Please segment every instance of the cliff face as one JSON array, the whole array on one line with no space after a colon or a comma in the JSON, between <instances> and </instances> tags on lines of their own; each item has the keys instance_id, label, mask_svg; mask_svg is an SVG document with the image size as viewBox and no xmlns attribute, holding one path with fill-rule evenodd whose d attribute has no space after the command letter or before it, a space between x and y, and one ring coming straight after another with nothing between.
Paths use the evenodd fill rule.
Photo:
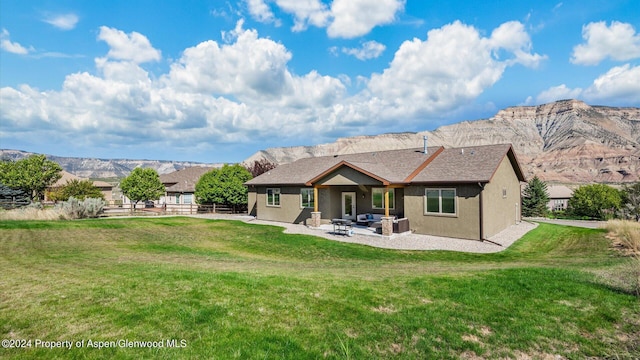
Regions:
<instances>
[{"instance_id":1,"label":"cliff face","mask_svg":"<svg viewBox=\"0 0 640 360\"><path fill-rule=\"evenodd\" d=\"M281 148L272 148L258 152L244 162L265 158L276 163L286 163L305 157L416 147L423 147L422 135L428 136L429 145L442 145L446 147L456 147L508 143L513 145L528 178L536 175L545 181L578 183L599 182L631 182L640 181L640 108L620 108L588 105L578 100L564 100L544 105L511 107L500 111L491 119L463 122L441 127L431 132L388 134L376 136L362 136L338 139L335 143L308 146Z\"/></svg>"},{"instance_id":2,"label":"cliff face","mask_svg":"<svg viewBox=\"0 0 640 360\"><path fill-rule=\"evenodd\" d=\"M48 159L57 163L66 171L82 178L120 178L128 176L132 170L138 167L149 168L153 168L160 174L166 174L186 167L197 166L222 166L220 165L204 164L195 162L175 161L149 160L111 159L82 158L53 156L48 155ZM19 160L32 154L32 153L16 150L0 150L0 157L12 160Z\"/></svg>"}]
</instances>

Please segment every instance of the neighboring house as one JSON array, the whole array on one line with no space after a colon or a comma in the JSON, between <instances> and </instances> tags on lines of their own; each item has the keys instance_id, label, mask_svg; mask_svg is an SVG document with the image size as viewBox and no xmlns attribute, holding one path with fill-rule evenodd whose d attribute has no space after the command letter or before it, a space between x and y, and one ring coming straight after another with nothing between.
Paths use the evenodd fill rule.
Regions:
<instances>
[{"instance_id":1,"label":"neighboring house","mask_svg":"<svg viewBox=\"0 0 640 360\"><path fill-rule=\"evenodd\" d=\"M67 184L70 180L86 180L72 174L63 170L61 173L62 177L55 183L46 189L49 191L53 191L59 189ZM112 195L113 185L103 181L93 181L93 185L100 189L102 193L107 204L111 203L113 199ZM45 201L50 201L47 196L45 191Z\"/></svg>"},{"instance_id":2,"label":"neighboring house","mask_svg":"<svg viewBox=\"0 0 640 360\"><path fill-rule=\"evenodd\" d=\"M573 190L563 185L548 185L547 192L549 196L549 201L547 206L549 210L554 211L562 211L567 209L569 200L573 194Z\"/></svg>"},{"instance_id":3,"label":"neighboring house","mask_svg":"<svg viewBox=\"0 0 640 360\"><path fill-rule=\"evenodd\" d=\"M506 144L457 148L429 147L426 152L422 149L410 149L308 158L282 165L247 182L249 190L249 212L259 219L295 223L305 223L316 227L334 218L355 219L358 214L374 213L382 214L382 233L391 236L393 217L408 219L411 230L416 233L479 240L487 239L520 220L520 182L525 179L512 146Z\"/></svg>"},{"instance_id":4,"label":"neighboring house","mask_svg":"<svg viewBox=\"0 0 640 360\"><path fill-rule=\"evenodd\" d=\"M195 204L195 187L201 176L215 168L210 167L189 167L166 174L160 175L160 181L165 185L165 195L160 200L160 204Z\"/></svg>"}]
</instances>

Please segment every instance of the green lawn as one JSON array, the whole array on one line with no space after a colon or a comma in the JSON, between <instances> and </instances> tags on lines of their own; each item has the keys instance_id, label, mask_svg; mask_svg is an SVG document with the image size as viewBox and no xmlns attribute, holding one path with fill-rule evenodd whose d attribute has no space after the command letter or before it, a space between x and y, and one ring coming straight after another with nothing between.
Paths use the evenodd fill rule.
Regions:
<instances>
[{"instance_id":1,"label":"green lawn","mask_svg":"<svg viewBox=\"0 0 640 360\"><path fill-rule=\"evenodd\" d=\"M610 279L630 262L611 251L603 231L542 224L506 251L496 254L469 254L449 252L394 251L336 242L310 236L282 234L282 228L233 222L176 217L172 218L108 219L73 221L0 221L0 339L31 339L31 348L0 350L2 358L159 358L276 359L475 358L542 358L550 354L579 359L587 357L640 358L640 301L623 285ZM36 348L36 341L73 341L72 350ZM121 341L162 341L163 348L131 348ZM186 347L168 348L169 340ZM113 342L119 347L95 348ZM85 341L82 349L75 346L76 341Z\"/></svg>"}]
</instances>

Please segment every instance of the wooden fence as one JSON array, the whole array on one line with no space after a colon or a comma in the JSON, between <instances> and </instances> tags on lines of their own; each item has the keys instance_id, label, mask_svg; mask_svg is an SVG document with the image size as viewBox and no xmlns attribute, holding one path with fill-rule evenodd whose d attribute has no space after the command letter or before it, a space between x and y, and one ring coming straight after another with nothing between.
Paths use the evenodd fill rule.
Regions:
<instances>
[{"instance_id":1,"label":"wooden fence","mask_svg":"<svg viewBox=\"0 0 640 360\"><path fill-rule=\"evenodd\" d=\"M233 208L228 206L215 204L208 205L188 204L167 204L157 205L153 207L146 207L144 203L138 203L135 209L136 212L141 211L152 213L163 214L187 215L211 213L222 214L244 213L248 212L246 206ZM125 204L121 206L111 206L105 207L105 213L108 214L124 213L132 211L132 204Z\"/></svg>"}]
</instances>

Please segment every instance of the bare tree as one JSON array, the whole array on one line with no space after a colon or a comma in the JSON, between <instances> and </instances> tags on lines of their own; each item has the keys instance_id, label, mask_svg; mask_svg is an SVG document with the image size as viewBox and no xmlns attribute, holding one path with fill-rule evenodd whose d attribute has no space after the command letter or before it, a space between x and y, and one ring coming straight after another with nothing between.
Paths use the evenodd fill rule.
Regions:
<instances>
[{"instance_id":1,"label":"bare tree","mask_svg":"<svg viewBox=\"0 0 640 360\"><path fill-rule=\"evenodd\" d=\"M246 166L246 169L251 173L254 178L273 169L278 165L273 163L268 160L263 158L263 159L254 161L253 164Z\"/></svg>"}]
</instances>

